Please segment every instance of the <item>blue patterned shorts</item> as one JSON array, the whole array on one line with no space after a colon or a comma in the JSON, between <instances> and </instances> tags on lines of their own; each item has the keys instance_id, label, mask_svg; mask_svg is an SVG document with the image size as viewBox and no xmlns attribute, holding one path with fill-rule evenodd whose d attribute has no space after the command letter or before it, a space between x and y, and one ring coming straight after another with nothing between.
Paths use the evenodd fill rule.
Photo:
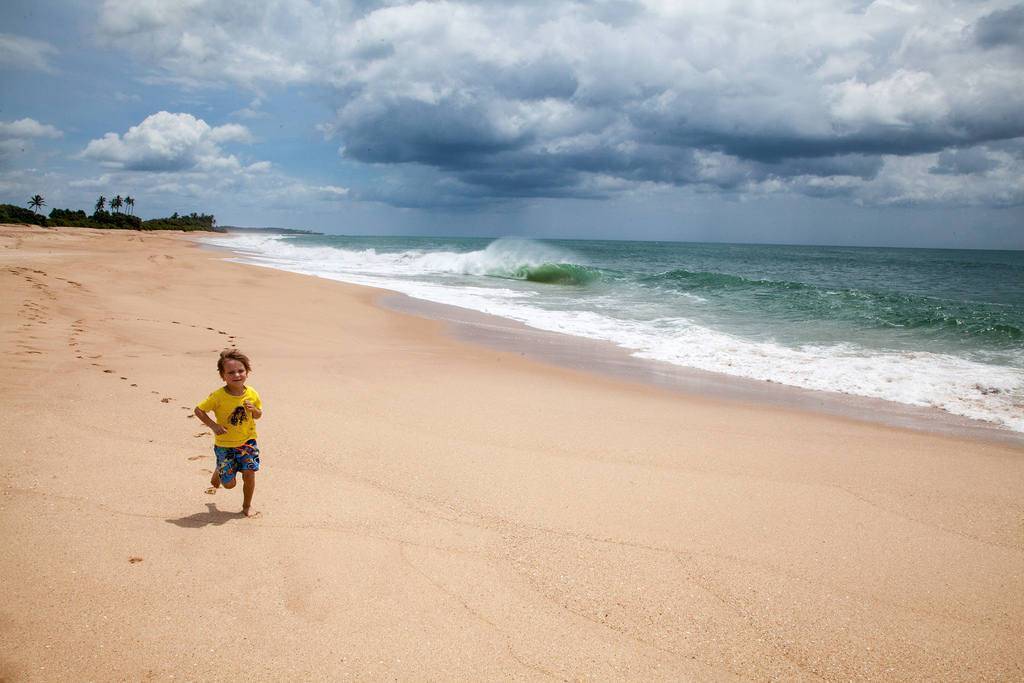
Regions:
<instances>
[{"instance_id":1,"label":"blue patterned shorts","mask_svg":"<svg viewBox=\"0 0 1024 683\"><path fill-rule=\"evenodd\" d=\"M213 446L217 462L217 469L221 483L229 483L235 479L237 472L242 471L258 471L260 466L259 451L256 440L252 439L239 446L231 447Z\"/></svg>"}]
</instances>

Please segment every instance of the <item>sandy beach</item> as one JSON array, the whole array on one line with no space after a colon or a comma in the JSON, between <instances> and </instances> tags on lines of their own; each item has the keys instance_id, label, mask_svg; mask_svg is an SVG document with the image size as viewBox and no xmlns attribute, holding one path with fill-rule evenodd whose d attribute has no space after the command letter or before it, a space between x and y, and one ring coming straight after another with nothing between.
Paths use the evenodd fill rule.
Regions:
<instances>
[{"instance_id":1,"label":"sandy beach","mask_svg":"<svg viewBox=\"0 0 1024 683\"><path fill-rule=\"evenodd\" d=\"M544 364L453 338L443 324L380 307L380 291L235 263L179 234L0 226L0 379L0 470L3 474L0 630L0 680L579 680L1021 680L1024 669L1024 450L1018 446L894 428L831 416L675 392ZM208 495L213 439L191 411L217 385L216 354L230 344L245 350L255 362L250 382L263 395L262 460L254 502L260 518L241 518L241 487Z\"/></svg>"}]
</instances>

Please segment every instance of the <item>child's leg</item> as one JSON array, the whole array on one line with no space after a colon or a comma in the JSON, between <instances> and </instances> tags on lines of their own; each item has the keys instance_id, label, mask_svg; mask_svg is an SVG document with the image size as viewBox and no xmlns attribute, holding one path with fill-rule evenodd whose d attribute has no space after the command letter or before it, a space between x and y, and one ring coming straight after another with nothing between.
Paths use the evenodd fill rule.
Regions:
<instances>
[{"instance_id":1,"label":"child's leg","mask_svg":"<svg viewBox=\"0 0 1024 683\"><path fill-rule=\"evenodd\" d=\"M224 456L221 450L220 450L215 445L214 450L215 460L214 469L210 479L210 483L211 487L206 490L206 493L211 494L215 494L217 489L221 488L221 480L220 471L223 465Z\"/></svg>"},{"instance_id":2,"label":"child's leg","mask_svg":"<svg viewBox=\"0 0 1024 683\"><path fill-rule=\"evenodd\" d=\"M207 493L213 493L222 486L227 489L232 489L236 486L235 476L238 466L235 449L228 447L221 447L215 446L214 449L216 460L215 468L210 480L212 488L207 490Z\"/></svg>"},{"instance_id":3,"label":"child's leg","mask_svg":"<svg viewBox=\"0 0 1024 683\"><path fill-rule=\"evenodd\" d=\"M255 487L256 471L247 470L242 472L243 486L243 506L242 511L245 516L253 516L257 513L251 512L251 503Z\"/></svg>"}]
</instances>

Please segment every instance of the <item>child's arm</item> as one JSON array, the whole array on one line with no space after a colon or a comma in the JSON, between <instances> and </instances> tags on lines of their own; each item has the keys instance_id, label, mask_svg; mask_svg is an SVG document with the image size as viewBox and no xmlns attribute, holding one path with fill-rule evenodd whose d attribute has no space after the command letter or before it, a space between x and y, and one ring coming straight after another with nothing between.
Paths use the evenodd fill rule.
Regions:
<instances>
[{"instance_id":1,"label":"child's arm","mask_svg":"<svg viewBox=\"0 0 1024 683\"><path fill-rule=\"evenodd\" d=\"M203 411L196 407L194 413L198 419L203 422L206 426L212 430L215 435L220 435L226 433L227 429L214 421Z\"/></svg>"},{"instance_id":2,"label":"child's arm","mask_svg":"<svg viewBox=\"0 0 1024 683\"><path fill-rule=\"evenodd\" d=\"M250 400L247 400L242 403L256 421L262 417L262 410L254 405Z\"/></svg>"}]
</instances>

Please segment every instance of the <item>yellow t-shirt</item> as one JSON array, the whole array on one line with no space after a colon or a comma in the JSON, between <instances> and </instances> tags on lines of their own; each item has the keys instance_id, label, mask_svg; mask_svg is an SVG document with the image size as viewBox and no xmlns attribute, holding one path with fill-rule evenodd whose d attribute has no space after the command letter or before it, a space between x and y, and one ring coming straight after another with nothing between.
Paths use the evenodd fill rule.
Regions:
<instances>
[{"instance_id":1,"label":"yellow t-shirt","mask_svg":"<svg viewBox=\"0 0 1024 683\"><path fill-rule=\"evenodd\" d=\"M221 387L213 392L197 406L203 412L214 411L216 422L227 429L226 433L215 436L215 445L229 447L240 446L250 439L257 438L255 419L244 409L243 402L248 399L256 408L262 410L261 400L258 393L252 387L246 386L245 391L241 396L235 396L228 393L226 387Z\"/></svg>"}]
</instances>

